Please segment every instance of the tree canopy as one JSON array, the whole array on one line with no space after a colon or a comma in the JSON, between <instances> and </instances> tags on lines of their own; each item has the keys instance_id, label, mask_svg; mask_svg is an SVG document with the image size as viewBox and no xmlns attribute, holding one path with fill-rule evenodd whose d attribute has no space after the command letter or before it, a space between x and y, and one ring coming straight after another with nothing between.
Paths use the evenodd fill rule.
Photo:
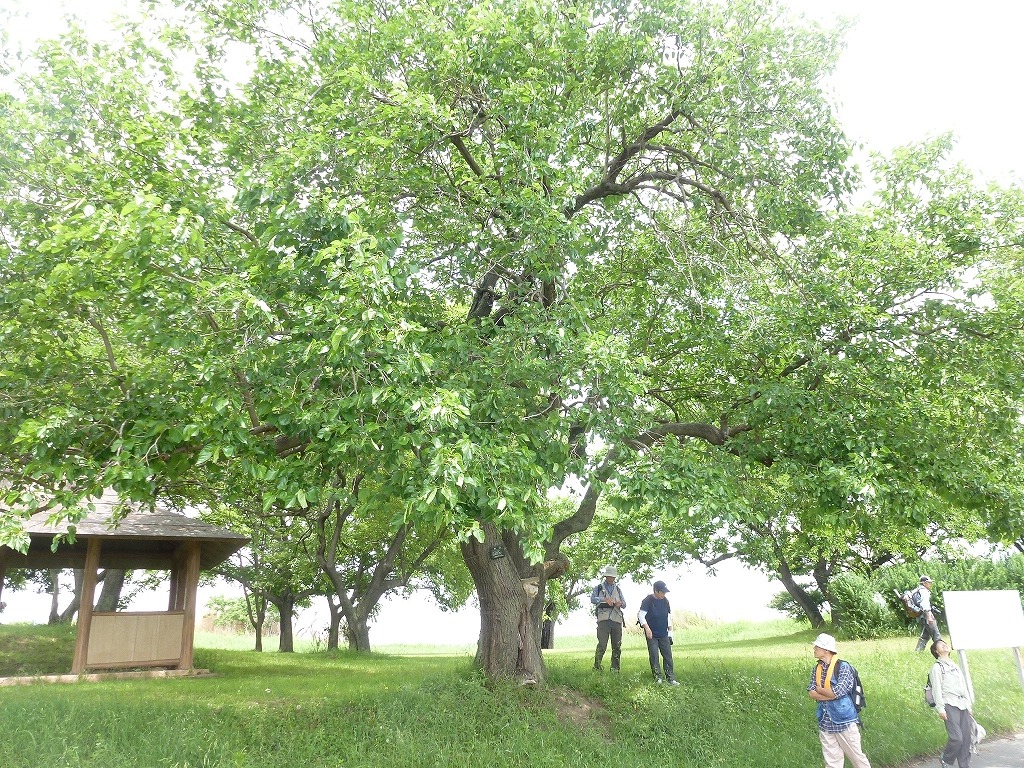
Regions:
<instances>
[{"instance_id":1,"label":"tree canopy","mask_svg":"<svg viewBox=\"0 0 1024 768\"><path fill-rule=\"evenodd\" d=\"M14 509L73 503L109 487L138 500L217 486L228 496L256 483L265 509L355 508L391 515L390 528L454 533L478 591L483 619L477 660L490 675L543 679L538 643L546 579L566 571L561 544L590 527L602 494L620 511L643 509L680 518L680 529L741 531L787 512L800 517L805 536L838 542L918 528L950 508L978 510L999 536L1019 534L1021 192L985 188L943 161L943 141L905 150L880 165L873 201L854 209L850 150L822 83L841 43L838 35L791 17L772 0L601 2L288 2L284 0L191 0L178 26L128 28L116 45L95 45L76 32L39 50L32 72L4 95L1 138L0 464ZM576 508L553 521L546 493L573 481L584 487ZM250 54L251 68L239 74L238 52Z\"/></svg>"}]
</instances>

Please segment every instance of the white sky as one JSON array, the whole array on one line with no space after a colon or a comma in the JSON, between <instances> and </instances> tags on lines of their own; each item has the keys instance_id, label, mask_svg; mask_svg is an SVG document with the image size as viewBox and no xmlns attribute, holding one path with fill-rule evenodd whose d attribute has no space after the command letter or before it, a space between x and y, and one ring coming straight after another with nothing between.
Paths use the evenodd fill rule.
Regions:
<instances>
[{"instance_id":1,"label":"white sky","mask_svg":"<svg viewBox=\"0 0 1024 768\"><path fill-rule=\"evenodd\" d=\"M968 3L945 0L789 0L789 7L826 23L838 15L857 19L831 84L840 106L840 115L849 137L868 149L886 153L896 146L953 131L958 140L955 156L987 178L1005 181L1024 179L1024 144L1018 136L1023 112L1020 95L1024 61L1019 51L1019 35L1024 26L1024 3L1016 0L974 0ZM772 614L763 606L782 586L733 563L725 563L715 578L689 571L662 575L670 584L673 607L720 618L763 618ZM402 641L473 643L480 623L474 608L447 615L422 600L388 601L371 631L372 643L389 643ZM90 30L101 31L101 20L130 5L130 0L1 0L0 25L15 39L24 40L56 32L61 8L69 8L90 20ZM45 596L16 595L5 590L4 599L9 605L3 621L16 620L23 610L45 620L48 604ZM556 631L563 636L591 632L590 613L583 610ZM625 584L627 601L636 606L648 589ZM31 597L32 607L20 607Z\"/></svg>"},{"instance_id":2,"label":"white sky","mask_svg":"<svg viewBox=\"0 0 1024 768\"><path fill-rule=\"evenodd\" d=\"M1019 96L1024 65L1017 40L1024 25L1024 2L1013 0L829 0L784 0L791 9L826 23L840 15L856 20L833 82L848 136L871 149L885 152L895 146L952 130L959 137L957 156L988 178L1024 179L1024 144L1016 137L1024 108ZM0 25L21 41L56 32L62 12L68 9L87 21L90 31L101 33L104 19L137 6L129 0L1 0Z\"/></svg>"},{"instance_id":3,"label":"white sky","mask_svg":"<svg viewBox=\"0 0 1024 768\"><path fill-rule=\"evenodd\" d=\"M666 581L673 609L724 620L763 620L778 618L779 614L765 607L770 599L784 589L778 581L771 581L735 562L720 563L716 577L708 576L703 568L674 570L655 576ZM455 613L442 611L425 595L406 599L394 597L383 602L380 615L370 626L371 645L404 644L429 644L474 645L479 633L479 611L472 605ZM50 595L31 592L16 592L5 587L2 598L8 606L0 617L0 623L26 622L45 623L49 614ZM593 616L586 596L585 606L560 623L556 629L556 648L558 638L592 634L594 630ZM321 599L312 609L300 612L293 626L297 634L308 636L311 631L324 632L328 623L328 615ZM620 585L627 603L627 623L631 624L641 601L651 591L649 584L636 584L624 577ZM161 592L139 598L129 607L133 610L162 610L167 607L166 585ZM231 586L200 587L198 614L204 615L206 600L215 595L239 597ZM61 611L68 603L70 595L64 592L60 601ZM591 586L602 580L595 574Z\"/></svg>"},{"instance_id":4,"label":"white sky","mask_svg":"<svg viewBox=\"0 0 1024 768\"><path fill-rule=\"evenodd\" d=\"M826 23L839 15L856 19L856 26L847 34L847 45L831 83L840 105L840 116L850 138L875 151L886 152L896 146L951 131L958 137L956 156L985 177L1002 181L1024 179L1024 147L1019 138L1019 123L1024 112L1020 97L1024 60L1021 55L1019 37L1024 25L1024 4L1015 0L974 0L970 2L942 0L788 0L791 8Z\"/></svg>"}]
</instances>

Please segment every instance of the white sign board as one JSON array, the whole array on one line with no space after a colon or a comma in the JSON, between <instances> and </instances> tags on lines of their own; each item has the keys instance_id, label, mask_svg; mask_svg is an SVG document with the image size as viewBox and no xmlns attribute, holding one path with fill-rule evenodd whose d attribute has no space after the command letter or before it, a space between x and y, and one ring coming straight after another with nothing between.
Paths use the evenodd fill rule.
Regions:
<instances>
[{"instance_id":1,"label":"white sign board","mask_svg":"<svg viewBox=\"0 0 1024 768\"><path fill-rule=\"evenodd\" d=\"M1024 646L1024 613L1019 592L1015 590L988 590L984 591L944 591L943 596L946 618L949 628L951 644L956 650L1006 648L1018 648Z\"/></svg>"}]
</instances>

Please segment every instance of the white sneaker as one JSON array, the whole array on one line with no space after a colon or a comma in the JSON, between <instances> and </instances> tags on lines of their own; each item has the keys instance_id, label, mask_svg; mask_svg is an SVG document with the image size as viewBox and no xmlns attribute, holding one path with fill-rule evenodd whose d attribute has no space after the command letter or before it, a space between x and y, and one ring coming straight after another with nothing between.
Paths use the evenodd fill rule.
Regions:
<instances>
[{"instance_id":1,"label":"white sneaker","mask_svg":"<svg viewBox=\"0 0 1024 768\"><path fill-rule=\"evenodd\" d=\"M671 679L670 681L669 679L669 684L673 686L679 686L680 684L677 680L673 679Z\"/></svg>"}]
</instances>

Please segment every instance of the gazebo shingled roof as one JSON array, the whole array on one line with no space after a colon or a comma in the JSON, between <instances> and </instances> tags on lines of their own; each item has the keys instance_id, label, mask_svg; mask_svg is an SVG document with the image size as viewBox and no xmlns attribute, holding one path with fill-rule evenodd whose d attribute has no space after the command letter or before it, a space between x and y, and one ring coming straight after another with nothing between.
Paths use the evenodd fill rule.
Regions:
<instances>
[{"instance_id":1,"label":"gazebo shingled roof","mask_svg":"<svg viewBox=\"0 0 1024 768\"><path fill-rule=\"evenodd\" d=\"M122 569L166 569L173 562L181 542L188 540L200 543L200 569L207 570L214 568L247 543L249 538L173 511L159 508L152 512L142 509L131 510L114 528L111 523L114 502L106 497L93 503L95 509L75 524L75 542L63 540L54 553L52 546L54 537L68 532L69 526L66 522L55 527L47 524L48 512L38 513L26 521L25 528L30 537L30 547L25 555L3 548L8 568L83 568L90 539L101 538L103 542L99 566Z\"/></svg>"}]
</instances>

